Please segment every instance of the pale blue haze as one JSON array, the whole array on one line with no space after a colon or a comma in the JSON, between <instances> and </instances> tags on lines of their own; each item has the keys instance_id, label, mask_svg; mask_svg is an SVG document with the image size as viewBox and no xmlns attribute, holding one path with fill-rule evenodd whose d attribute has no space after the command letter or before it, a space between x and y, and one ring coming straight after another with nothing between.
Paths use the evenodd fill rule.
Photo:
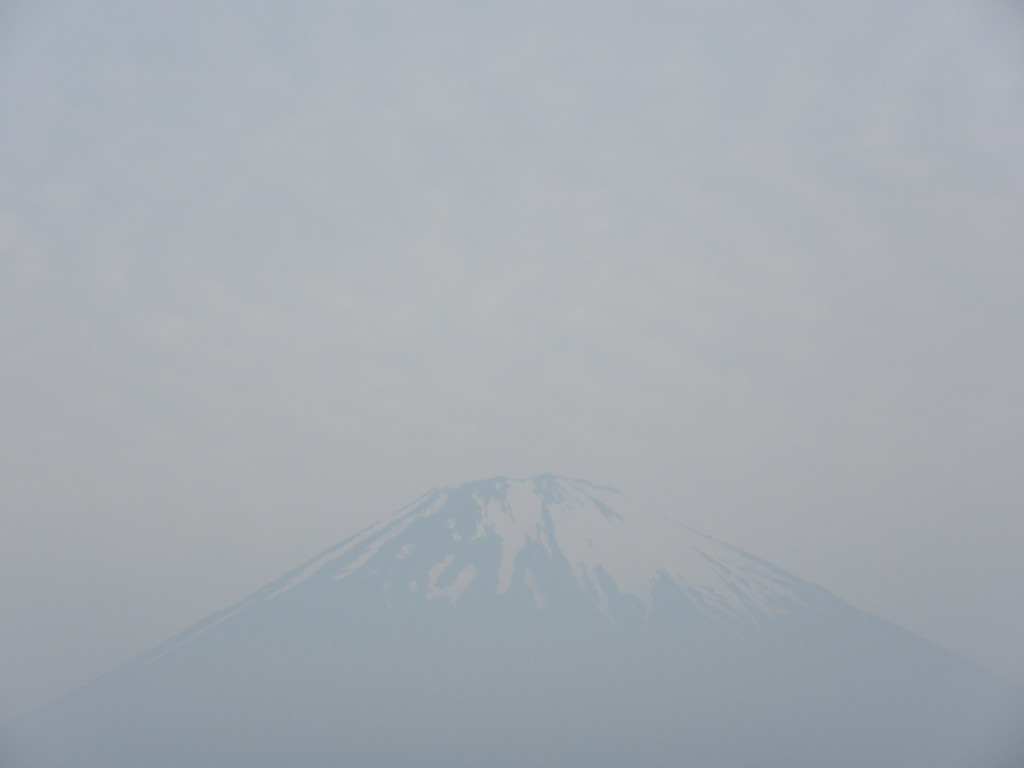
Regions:
<instances>
[{"instance_id":1,"label":"pale blue haze","mask_svg":"<svg viewBox=\"0 0 1024 768\"><path fill-rule=\"evenodd\" d=\"M621 487L677 521L739 546L1014 681L1024 682L1024 479L1024 311L1024 216L1024 16L1014 2L939 0L791 3L583 2L164 2L13 0L0 11L0 720L34 708L120 665L432 488L484 477L552 472Z\"/></svg>"}]
</instances>

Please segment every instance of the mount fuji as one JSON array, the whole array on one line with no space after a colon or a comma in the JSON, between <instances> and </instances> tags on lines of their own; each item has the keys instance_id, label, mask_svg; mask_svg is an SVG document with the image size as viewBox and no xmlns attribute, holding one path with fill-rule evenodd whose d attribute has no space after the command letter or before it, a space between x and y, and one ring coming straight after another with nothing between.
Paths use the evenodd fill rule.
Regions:
<instances>
[{"instance_id":1,"label":"mount fuji","mask_svg":"<svg viewBox=\"0 0 1024 768\"><path fill-rule=\"evenodd\" d=\"M0 756L13 768L190 768L478 766L693 766L697 768L1020 768L1024 763L1024 698L1021 691L909 632L855 609L838 597L740 550L643 509L617 490L548 475L525 479L497 478L429 491L410 505L89 685L0 730Z\"/></svg>"}]
</instances>

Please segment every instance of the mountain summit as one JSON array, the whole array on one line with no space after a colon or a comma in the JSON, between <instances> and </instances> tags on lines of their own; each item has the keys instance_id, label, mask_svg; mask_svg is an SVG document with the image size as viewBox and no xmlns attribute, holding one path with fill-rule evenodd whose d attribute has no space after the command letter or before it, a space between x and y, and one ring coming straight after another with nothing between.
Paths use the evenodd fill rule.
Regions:
<instances>
[{"instance_id":1,"label":"mountain summit","mask_svg":"<svg viewBox=\"0 0 1024 768\"><path fill-rule=\"evenodd\" d=\"M590 607L622 627L647 622L656 596L671 594L724 624L755 625L774 614L790 614L825 596L823 591L727 545L639 508L622 492L581 481L546 475L527 479L498 478L432 490L392 516L321 554L195 631L200 632L262 602L295 599L294 591L353 588L376 594L379 604L399 613L417 603L437 601L465 608L484 601L533 603L538 610L556 612L569 600ZM176 642L191 640L188 634Z\"/></svg>"},{"instance_id":2,"label":"mountain summit","mask_svg":"<svg viewBox=\"0 0 1024 768\"><path fill-rule=\"evenodd\" d=\"M581 481L545 475L527 479L496 478L435 490L91 685L15 723L4 736L15 766L50 767L247 766L646 766L756 767L845 766L1020 768L1019 692L954 656L740 550L638 507L623 493Z\"/></svg>"}]
</instances>

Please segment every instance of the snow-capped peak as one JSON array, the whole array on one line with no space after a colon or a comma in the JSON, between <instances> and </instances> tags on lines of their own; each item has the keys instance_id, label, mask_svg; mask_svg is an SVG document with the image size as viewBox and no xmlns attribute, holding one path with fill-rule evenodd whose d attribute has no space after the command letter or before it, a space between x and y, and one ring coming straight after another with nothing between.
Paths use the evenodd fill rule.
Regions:
<instances>
[{"instance_id":1,"label":"snow-capped peak","mask_svg":"<svg viewBox=\"0 0 1024 768\"><path fill-rule=\"evenodd\" d=\"M621 492L577 480L544 475L525 479L498 478L433 490L406 508L326 552L267 588L261 599L272 600L312 580L326 579L343 583L351 579L376 581L391 605L399 594L428 600L443 599L455 605L472 590L502 596L517 584L530 590L538 607L547 608L546 568L568 568L580 589L607 615L613 616L613 600L630 599L644 614L652 608L654 587L663 581L675 584L701 610L744 619L763 613L787 612L801 602L802 582L731 547L643 509Z\"/></svg>"}]
</instances>

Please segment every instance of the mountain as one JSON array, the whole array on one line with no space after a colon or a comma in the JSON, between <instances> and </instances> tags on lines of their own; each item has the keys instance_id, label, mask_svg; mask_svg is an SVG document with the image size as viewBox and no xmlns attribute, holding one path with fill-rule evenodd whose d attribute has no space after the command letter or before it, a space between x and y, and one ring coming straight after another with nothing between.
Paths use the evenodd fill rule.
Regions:
<instances>
[{"instance_id":1,"label":"mountain","mask_svg":"<svg viewBox=\"0 0 1024 768\"><path fill-rule=\"evenodd\" d=\"M89 768L331 766L655 766L819 768L1020 768L1024 763L1024 700L1020 691L915 635L857 610L833 595L744 552L640 508L616 490L547 475L523 480L499 478L431 491L396 513L81 690L9 725L3 733L4 764L21 768Z\"/></svg>"}]
</instances>

